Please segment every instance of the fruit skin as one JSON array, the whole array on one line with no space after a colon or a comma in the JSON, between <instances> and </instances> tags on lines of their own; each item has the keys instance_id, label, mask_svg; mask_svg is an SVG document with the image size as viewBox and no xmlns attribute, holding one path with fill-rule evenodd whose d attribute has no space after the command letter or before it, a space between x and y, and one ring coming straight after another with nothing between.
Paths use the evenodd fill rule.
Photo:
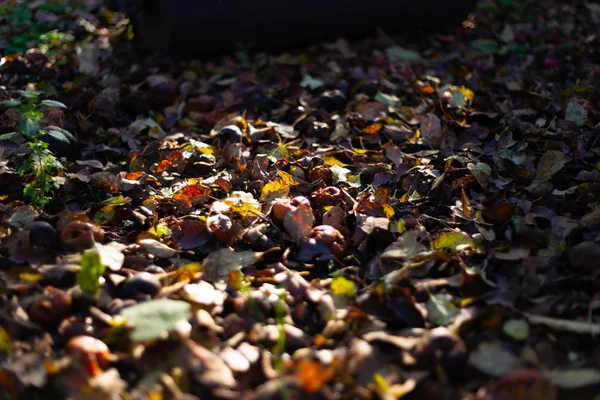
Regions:
<instances>
[{"instance_id":1,"label":"fruit skin","mask_svg":"<svg viewBox=\"0 0 600 400\"><path fill-rule=\"evenodd\" d=\"M210 95L204 94L199 96L189 98L187 102L187 106L186 108L190 111L199 112L203 113L212 111L216 105L216 101L214 97Z\"/></svg>"},{"instance_id":2,"label":"fruit skin","mask_svg":"<svg viewBox=\"0 0 600 400\"><path fill-rule=\"evenodd\" d=\"M152 273L143 271L136 274L124 281L121 287L121 293L123 297L130 298L134 298L138 295L148 295L152 297L156 295L161 290L161 281Z\"/></svg>"},{"instance_id":3,"label":"fruit skin","mask_svg":"<svg viewBox=\"0 0 600 400\"><path fill-rule=\"evenodd\" d=\"M343 192L338 188L334 186L330 186L323 188L319 189L312 194L311 198L315 201L316 205L320 207L340 205L343 201Z\"/></svg>"},{"instance_id":4,"label":"fruit skin","mask_svg":"<svg viewBox=\"0 0 600 400\"><path fill-rule=\"evenodd\" d=\"M95 330L92 321L92 317L86 317L70 316L62 321L58 328L58 333L62 342L66 342L74 337L84 335L93 335Z\"/></svg>"},{"instance_id":5,"label":"fruit skin","mask_svg":"<svg viewBox=\"0 0 600 400\"><path fill-rule=\"evenodd\" d=\"M322 95L320 99L320 103L323 108L328 112L337 112L341 111L345 108L346 104L346 98L341 90L335 89L336 90L325 91Z\"/></svg>"},{"instance_id":6,"label":"fruit skin","mask_svg":"<svg viewBox=\"0 0 600 400\"><path fill-rule=\"evenodd\" d=\"M93 246L95 242L102 243L104 240L104 230L100 227L87 222L75 220L68 223L63 229L60 235L60 241L62 245L68 249L76 251L83 251Z\"/></svg>"},{"instance_id":7,"label":"fruit skin","mask_svg":"<svg viewBox=\"0 0 600 400\"><path fill-rule=\"evenodd\" d=\"M46 222L42 221L34 221L25 226L25 231L29 232L29 241L30 245L36 247L40 247L50 249L54 249L58 247L59 241L59 236L57 232L52 225Z\"/></svg>"},{"instance_id":8,"label":"fruit skin","mask_svg":"<svg viewBox=\"0 0 600 400\"><path fill-rule=\"evenodd\" d=\"M320 225L313 228L312 229L307 236L307 238L316 240L321 242L329 249L331 253L334 257L339 258L343 256L345 245L345 238L338 230L331 226L327 225Z\"/></svg>"},{"instance_id":9,"label":"fruit skin","mask_svg":"<svg viewBox=\"0 0 600 400\"><path fill-rule=\"evenodd\" d=\"M72 337L65 347L66 352L70 354L74 359L76 361L80 362L84 365L97 362L102 367L107 366L110 360L110 350L104 342L91 336L83 335Z\"/></svg>"},{"instance_id":10,"label":"fruit skin","mask_svg":"<svg viewBox=\"0 0 600 400\"><path fill-rule=\"evenodd\" d=\"M423 339L414 349L414 356L418 366L424 369L442 368L446 375L455 380L459 380L464 372L467 360L467 349L465 344L460 337L443 327L439 327L434 329L427 335Z\"/></svg>"},{"instance_id":11,"label":"fruit skin","mask_svg":"<svg viewBox=\"0 0 600 400\"><path fill-rule=\"evenodd\" d=\"M28 314L31 320L42 325L47 328L55 328L67 317L71 314L72 304L72 296L60 290L51 287L46 289L46 294L32 303L28 311Z\"/></svg>"},{"instance_id":12,"label":"fruit skin","mask_svg":"<svg viewBox=\"0 0 600 400\"><path fill-rule=\"evenodd\" d=\"M332 173L328 166L320 165L313 167L309 174L310 183L314 183L320 180L326 185L331 185L332 181Z\"/></svg>"},{"instance_id":13,"label":"fruit skin","mask_svg":"<svg viewBox=\"0 0 600 400\"><path fill-rule=\"evenodd\" d=\"M218 134L218 139L219 137L221 147L225 146L227 142L234 143L242 143L243 134L241 130L238 126L234 125L227 125L220 130Z\"/></svg>"},{"instance_id":14,"label":"fruit skin","mask_svg":"<svg viewBox=\"0 0 600 400\"><path fill-rule=\"evenodd\" d=\"M310 207L310 201L306 197L302 196L298 196L293 198L281 198L276 200L272 208L272 214L274 219L278 221L283 221L287 213L292 211L296 209L300 204L304 204Z\"/></svg>"}]
</instances>

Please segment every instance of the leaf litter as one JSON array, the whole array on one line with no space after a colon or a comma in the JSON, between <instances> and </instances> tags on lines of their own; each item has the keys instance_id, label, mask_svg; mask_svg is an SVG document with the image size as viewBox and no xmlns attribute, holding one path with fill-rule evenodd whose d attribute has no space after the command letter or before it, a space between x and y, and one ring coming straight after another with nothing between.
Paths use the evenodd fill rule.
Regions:
<instances>
[{"instance_id":1,"label":"leaf litter","mask_svg":"<svg viewBox=\"0 0 600 400\"><path fill-rule=\"evenodd\" d=\"M416 34L411 37L378 36L320 44L276 55L245 50L195 61L142 53L133 45L125 17L89 0L61 6L51 2L11 2L0 16L0 28L10 40L0 41L0 308L0 390L6 398L301 398L384 398L515 399L595 398L600 388L600 298L600 182L598 14L595 2L524 2L485 0L454 32ZM59 186L44 209L28 202L22 191L32 178L17 171L30 150L17 131L32 131L30 120L19 115L21 96L40 96L39 124L64 168L51 179ZM37 15L26 33L10 18ZM40 35L51 20L61 30Z\"/></svg>"}]
</instances>

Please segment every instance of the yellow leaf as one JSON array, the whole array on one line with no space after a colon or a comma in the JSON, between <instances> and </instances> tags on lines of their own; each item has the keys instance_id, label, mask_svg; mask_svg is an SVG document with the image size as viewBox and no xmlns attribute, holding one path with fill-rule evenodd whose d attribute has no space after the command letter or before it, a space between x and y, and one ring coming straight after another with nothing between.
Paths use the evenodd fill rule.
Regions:
<instances>
[{"instance_id":1,"label":"yellow leaf","mask_svg":"<svg viewBox=\"0 0 600 400\"><path fill-rule=\"evenodd\" d=\"M191 263L179 267L175 272L173 276L174 281L179 282L183 281L187 279L191 280L195 274L201 271L202 267L201 263Z\"/></svg>"},{"instance_id":2,"label":"yellow leaf","mask_svg":"<svg viewBox=\"0 0 600 400\"><path fill-rule=\"evenodd\" d=\"M254 217L261 215L260 210L258 209L250 203L244 203L240 205L237 205L232 201L225 200L224 203L230 207L231 211L236 213L243 218Z\"/></svg>"},{"instance_id":3,"label":"yellow leaf","mask_svg":"<svg viewBox=\"0 0 600 400\"><path fill-rule=\"evenodd\" d=\"M456 252L460 250L459 247L468 246L472 246L473 242L470 237L462 233L458 232L446 232L441 234L434 240L433 245L434 249L443 250L449 250L452 252Z\"/></svg>"},{"instance_id":4,"label":"yellow leaf","mask_svg":"<svg viewBox=\"0 0 600 400\"><path fill-rule=\"evenodd\" d=\"M163 395L161 391L155 391L153 392L148 394L148 400L163 400Z\"/></svg>"},{"instance_id":5,"label":"yellow leaf","mask_svg":"<svg viewBox=\"0 0 600 400\"><path fill-rule=\"evenodd\" d=\"M280 198L285 197L288 195L290 188L288 184L278 179L268 183L263 187L262 192L261 200L264 201L276 198Z\"/></svg>"},{"instance_id":6,"label":"yellow leaf","mask_svg":"<svg viewBox=\"0 0 600 400\"><path fill-rule=\"evenodd\" d=\"M383 204L383 212L386 218L390 219L391 218L395 215L395 212L392 206L388 204Z\"/></svg>"},{"instance_id":7,"label":"yellow leaf","mask_svg":"<svg viewBox=\"0 0 600 400\"><path fill-rule=\"evenodd\" d=\"M196 151L197 149L200 153L208 155L213 154L214 154L214 149L209 145L205 143L201 142L196 142L195 145Z\"/></svg>"},{"instance_id":8,"label":"yellow leaf","mask_svg":"<svg viewBox=\"0 0 600 400\"><path fill-rule=\"evenodd\" d=\"M419 129L418 129L414 135L410 138L408 139L408 143L412 144L416 143L419 138L421 137L421 133Z\"/></svg>"},{"instance_id":9,"label":"yellow leaf","mask_svg":"<svg viewBox=\"0 0 600 400\"><path fill-rule=\"evenodd\" d=\"M403 194L399 200L402 203L408 202L410 199L410 192L405 192L407 193Z\"/></svg>"},{"instance_id":10,"label":"yellow leaf","mask_svg":"<svg viewBox=\"0 0 600 400\"><path fill-rule=\"evenodd\" d=\"M472 102L474 98L474 92L471 90L465 87L459 87L456 89L462 93L464 97L467 102Z\"/></svg>"},{"instance_id":11,"label":"yellow leaf","mask_svg":"<svg viewBox=\"0 0 600 400\"><path fill-rule=\"evenodd\" d=\"M330 286L333 294L339 296L353 297L356 293L357 287L356 289L356 284L352 281L344 277L337 277L333 279L333 280Z\"/></svg>"},{"instance_id":12,"label":"yellow leaf","mask_svg":"<svg viewBox=\"0 0 600 400\"><path fill-rule=\"evenodd\" d=\"M389 391L390 387L390 386L386 379L379 373L375 373L373 376L373 381L376 387L381 391L385 393Z\"/></svg>"},{"instance_id":13,"label":"yellow leaf","mask_svg":"<svg viewBox=\"0 0 600 400\"><path fill-rule=\"evenodd\" d=\"M374 190L373 194L375 202L382 204L386 204L390 202L390 189L386 188L379 187Z\"/></svg>"},{"instance_id":14,"label":"yellow leaf","mask_svg":"<svg viewBox=\"0 0 600 400\"><path fill-rule=\"evenodd\" d=\"M31 282L36 282L42 279L43 277L40 273L36 273L24 272L19 274L19 278L24 281Z\"/></svg>"},{"instance_id":15,"label":"yellow leaf","mask_svg":"<svg viewBox=\"0 0 600 400\"><path fill-rule=\"evenodd\" d=\"M404 233L407 229L406 230L405 220L401 219L397 221L392 221L390 224L390 232L395 233Z\"/></svg>"},{"instance_id":16,"label":"yellow leaf","mask_svg":"<svg viewBox=\"0 0 600 400\"><path fill-rule=\"evenodd\" d=\"M330 156L325 156L323 161L323 165L328 166L334 166L336 165L341 167L346 165L334 157Z\"/></svg>"},{"instance_id":17,"label":"yellow leaf","mask_svg":"<svg viewBox=\"0 0 600 400\"><path fill-rule=\"evenodd\" d=\"M290 186L294 186L299 185L299 182L295 180L295 178L291 175L290 174L280 170L277 171L281 181Z\"/></svg>"},{"instance_id":18,"label":"yellow leaf","mask_svg":"<svg viewBox=\"0 0 600 400\"><path fill-rule=\"evenodd\" d=\"M13 341L9 334L8 333L4 328L0 327L0 351L10 354L12 351L12 345Z\"/></svg>"}]
</instances>

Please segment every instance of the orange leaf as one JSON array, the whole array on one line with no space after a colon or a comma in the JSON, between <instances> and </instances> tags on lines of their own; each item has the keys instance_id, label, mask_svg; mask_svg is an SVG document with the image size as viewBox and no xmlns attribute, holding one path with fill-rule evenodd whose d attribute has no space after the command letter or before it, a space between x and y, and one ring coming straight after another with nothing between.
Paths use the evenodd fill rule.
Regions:
<instances>
[{"instance_id":1,"label":"orange leaf","mask_svg":"<svg viewBox=\"0 0 600 400\"><path fill-rule=\"evenodd\" d=\"M204 197L211 193L211 189L207 187L196 184L188 185L179 190L173 197L174 199L179 200L188 201L192 203L198 202Z\"/></svg>"},{"instance_id":2,"label":"orange leaf","mask_svg":"<svg viewBox=\"0 0 600 400\"><path fill-rule=\"evenodd\" d=\"M381 123L376 123L366 127L363 129L363 133L370 135L375 135L379 134L382 130L383 128L383 124Z\"/></svg>"},{"instance_id":3,"label":"orange leaf","mask_svg":"<svg viewBox=\"0 0 600 400\"><path fill-rule=\"evenodd\" d=\"M468 218L472 218L474 214L474 212L470 205L470 203L464 187L462 189L461 201L462 203L462 210L464 215Z\"/></svg>"},{"instance_id":4,"label":"orange leaf","mask_svg":"<svg viewBox=\"0 0 600 400\"><path fill-rule=\"evenodd\" d=\"M179 151L172 151L165 159L161 160L156 170L157 174L158 173L164 172L167 168L171 167L175 167L183 160L183 156L181 152Z\"/></svg>"},{"instance_id":5,"label":"orange leaf","mask_svg":"<svg viewBox=\"0 0 600 400\"><path fill-rule=\"evenodd\" d=\"M495 201L490 204L486 205L482 212L483 217L490 220L497 221L504 221L510 219L514 213L516 209L515 205L506 201Z\"/></svg>"},{"instance_id":6,"label":"orange leaf","mask_svg":"<svg viewBox=\"0 0 600 400\"><path fill-rule=\"evenodd\" d=\"M145 173L140 171L141 172L133 172L129 173L126 175L126 179L134 181L140 180L142 178L146 175Z\"/></svg>"},{"instance_id":7,"label":"orange leaf","mask_svg":"<svg viewBox=\"0 0 600 400\"><path fill-rule=\"evenodd\" d=\"M431 94L435 93L435 89L430 85L425 85L420 87L420 91L425 94Z\"/></svg>"},{"instance_id":8,"label":"orange leaf","mask_svg":"<svg viewBox=\"0 0 600 400\"><path fill-rule=\"evenodd\" d=\"M314 393L321 389L325 383L331 379L334 376L337 365L336 360L326 367L323 366L320 362L304 359L299 361L296 368L295 377L299 379L304 390L309 393Z\"/></svg>"},{"instance_id":9,"label":"orange leaf","mask_svg":"<svg viewBox=\"0 0 600 400\"><path fill-rule=\"evenodd\" d=\"M296 209L287 213L284 218L283 224L286 231L294 240L298 241L307 235L311 230L315 219L311 207L301 203Z\"/></svg>"},{"instance_id":10,"label":"orange leaf","mask_svg":"<svg viewBox=\"0 0 600 400\"><path fill-rule=\"evenodd\" d=\"M231 182L225 179L221 178L217 178L215 181L215 184L219 186L224 192L229 193L229 192L232 188L232 186Z\"/></svg>"}]
</instances>

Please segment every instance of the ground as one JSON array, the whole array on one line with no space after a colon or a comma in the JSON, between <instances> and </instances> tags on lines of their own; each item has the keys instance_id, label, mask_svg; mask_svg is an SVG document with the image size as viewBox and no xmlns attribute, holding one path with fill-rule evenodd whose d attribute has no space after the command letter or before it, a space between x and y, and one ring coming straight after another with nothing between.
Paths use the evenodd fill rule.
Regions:
<instances>
[{"instance_id":1,"label":"ground","mask_svg":"<svg viewBox=\"0 0 600 400\"><path fill-rule=\"evenodd\" d=\"M594 2L483 0L462 25L448 32L418 32L400 37L384 31L365 38L316 44L287 52L268 53L242 47L235 52L190 60L141 50L126 17L94 1L11 1L0 5L0 302L0 397L4 399L298 399L597 399L600 388L600 277L600 3Z\"/></svg>"}]
</instances>

